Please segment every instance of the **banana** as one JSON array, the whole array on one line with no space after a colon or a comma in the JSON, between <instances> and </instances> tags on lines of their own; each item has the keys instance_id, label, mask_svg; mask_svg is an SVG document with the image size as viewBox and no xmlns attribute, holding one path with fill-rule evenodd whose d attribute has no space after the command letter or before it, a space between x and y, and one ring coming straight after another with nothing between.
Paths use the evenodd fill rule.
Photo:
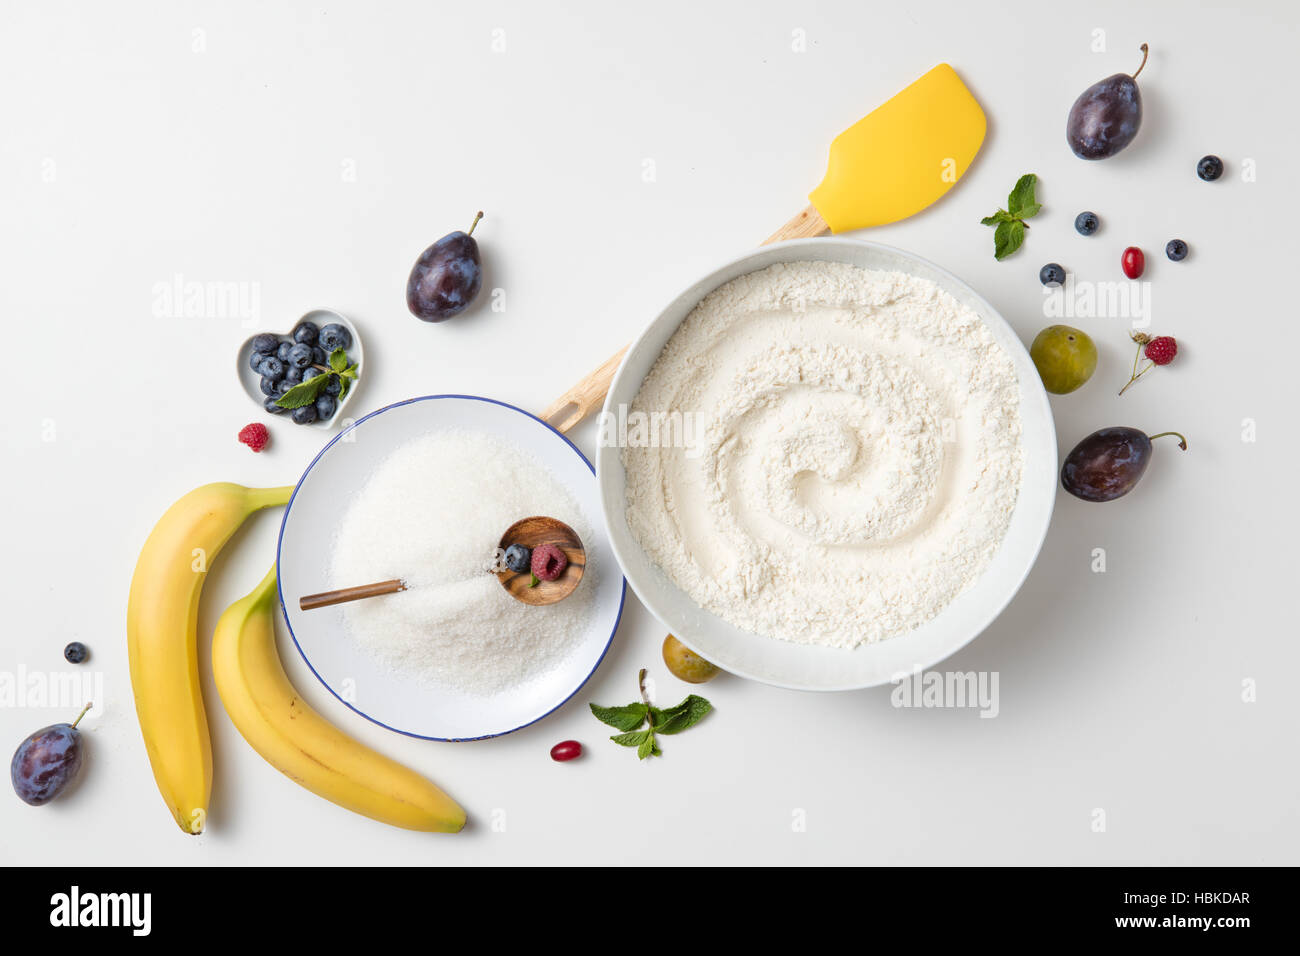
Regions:
<instances>
[{"instance_id":1,"label":"banana","mask_svg":"<svg viewBox=\"0 0 1300 956\"><path fill-rule=\"evenodd\" d=\"M212 760L209 733L199 682L196 631L200 595L208 567L229 538L252 513L263 508L286 504L294 486L258 490L231 483L212 483L196 489L175 502L160 519L144 544L132 578L127 615L127 629L130 672L138 717L157 785L178 826L186 833L199 834L205 825L212 780Z\"/></svg>"},{"instance_id":2,"label":"banana","mask_svg":"<svg viewBox=\"0 0 1300 956\"><path fill-rule=\"evenodd\" d=\"M465 811L435 785L406 767L374 751L332 725L304 701L291 684L277 652L273 614L277 603L276 570L274 565L255 591L230 606L218 621L212 646L214 680L226 711L244 739L275 768L310 791L345 808L393 826L422 831L457 832L466 824Z\"/></svg>"}]
</instances>

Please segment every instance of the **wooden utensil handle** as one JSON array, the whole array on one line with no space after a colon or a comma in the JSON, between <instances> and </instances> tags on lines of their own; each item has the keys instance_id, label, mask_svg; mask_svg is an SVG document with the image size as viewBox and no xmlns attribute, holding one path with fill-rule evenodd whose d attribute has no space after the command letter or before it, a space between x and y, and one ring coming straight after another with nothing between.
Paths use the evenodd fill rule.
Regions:
<instances>
[{"instance_id":1,"label":"wooden utensil handle","mask_svg":"<svg viewBox=\"0 0 1300 956\"><path fill-rule=\"evenodd\" d=\"M351 587L304 596L299 599L300 609L304 611L401 591L407 589L400 578L371 584Z\"/></svg>"},{"instance_id":2,"label":"wooden utensil handle","mask_svg":"<svg viewBox=\"0 0 1300 956\"><path fill-rule=\"evenodd\" d=\"M762 245L790 239L812 238L823 235L829 232L830 228L813 205L809 205L775 232L763 241Z\"/></svg>"},{"instance_id":3,"label":"wooden utensil handle","mask_svg":"<svg viewBox=\"0 0 1300 956\"><path fill-rule=\"evenodd\" d=\"M542 418L562 433L569 431L603 404L613 378L629 347L624 347L563 394L543 413ZM829 228L814 206L810 204L773 234L763 241L762 245L788 239L816 237L829 232Z\"/></svg>"},{"instance_id":4,"label":"wooden utensil handle","mask_svg":"<svg viewBox=\"0 0 1300 956\"><path fill-rule=\"evenodd\" d=\"M562 395L543 413L543 419L562 433L570 430L603 404L613 378L629 347L624 347Z\"/></svg>"}]
</instances>

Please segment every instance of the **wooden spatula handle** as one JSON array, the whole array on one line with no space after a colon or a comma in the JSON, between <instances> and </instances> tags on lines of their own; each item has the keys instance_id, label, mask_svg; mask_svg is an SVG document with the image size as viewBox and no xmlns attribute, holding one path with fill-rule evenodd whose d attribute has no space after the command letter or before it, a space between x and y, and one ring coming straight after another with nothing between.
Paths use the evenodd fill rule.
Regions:
<instances>
[{"instance_id":1,"label":"wooden spatula handle","mask_svg":"<svg viewBox=\"0 0 1300 956\"><path fill-rule=\"evenodd\" d=\"M569 431L602 405L617 370L628 350L625 346L563 394L543 413L542 418L562 433ZM829 227L811 204L762 242L764 245L787 239L816 237L829 232Z\"/></svg>"},{"instance_id":2,"label":"wooden spatula handle","mask_svg":"<svg viewBox=\"0 0 1300 956\"><path fill-rule=\"evenodd\" d=\"M402 579L395 579L376 583L351 587L304 596L300 598L300 609L304 611L401 591L406 589Z\"/></svg>"},{"instance_id":3,"label":"wooden spatula handle","mask_svg":"<svg viewBox=\"0 0 1300 956\"><path fill-rule=\"evenodd\" d=\"M811 238L823 235L830 231L829 227L815 207L810 204L769 237L763 241L762 245L790 239Z\"/></svg>"},{"instance_id":4,"label":"wooden spatula handle","mask_svg":"<svg viewBox=\"0 0 1300 956\"><path fill-rule=\"evenodd\" d=\"M543 413L542 418L563 434L574 427L602 405L614 376L629 347L624 347L563 394Z\"/></svg>"}]
</instances>

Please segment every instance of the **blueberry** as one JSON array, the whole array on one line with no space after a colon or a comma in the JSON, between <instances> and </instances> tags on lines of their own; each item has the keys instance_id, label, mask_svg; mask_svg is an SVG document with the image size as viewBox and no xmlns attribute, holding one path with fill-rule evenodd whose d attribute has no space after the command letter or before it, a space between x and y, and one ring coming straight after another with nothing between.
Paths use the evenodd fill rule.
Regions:
<instances>
[{"instance_id":1,"label":"blueberry","mask_svg":"<svg viewBox=\"0 0 1300 956\"><path fill-rule=\"evenodd\" d=\"M307 367L301 371L303 382L309 381L323 374L326 374L319 369L314 367Z\"/></svg>"},{"instance_id":2,"label":"blueberry","mask_svg":"<svg viewBox=\"0 0 1300 956\"><path fill-rule=\"evenodd\" d=\"M282 414L288 410L277 404L278 396L273 397L267 397L264 401L264 409L269 413L275 415Z\"/></svg>"},{"instance_id":3,"label":"blueberry","mask_svg":"<svg viewBox=\"0 0 1300 956\"><path fill-rule=\"evenodd\" d=\"M336 410L336 401L334 397L323 394L316 399L315 407L318 419L324 421L330 419L334 414Z\"/></svg>"},{"instance_id":4,"label":"blueberry","mask_svg":"<svg viewBox=\"0 0 1300 956\"><path fill-rule=\"evenodd\" d=\"M1203 157L1197 164L1197 174L1200 179L1208 182L1216 180L1222 175L1224 168L1222 160L1218 157L1211 154Z\"/></svg>"},{"instance_id":5,"label":"blueberry","mask_svg":"<svg viewBox=\"0 0 1300 956\"><path fill-rule=\"evenodd\" d=\"M317 420L317 411L315 405L308 405L293 410L291 416L293 422L302 425L313 423Z\"/></svg>"},{"instance_id":6,"label":"blueberry","mask_svg":"<svg viewBox=\"0 0 1300 956\"><path fill-rule=\"evenodd\" d=\"M1172 261L1182 261L1187 255L1189 250L1187 245L1182 239L1172 239L1167 243L1165 251L1168 258Z\"/></svg>"},{"instance_id":7,"label":"blueberry","mask_svg":"<svg viewBox=\"0 0 1300 956\"><path fill-rule=\"evenodd\" d=\"M311 345L315 345L319 332L318 328L313 322L305 321L298 324L293 330L291 336L295 343Z\"/></svg>"},{"instance_id":8,"label":"blueberry","mask_svg":"<svg viewBox=\"0 0 1300 956\"><path fill-rule=\"evenodd\" d=\"M284 380L292 383L293 384L299 384L302 380L302 370L292 367L288 367L285 372Z\"/></svg>"},{"instance_id":9,"label":"blueberry","mask_svg":"<svg viewBox=\"0 0 1300 956\"><path fill-rule=\"evenodd\" d=\"M342 383L341 378L337 375L332 374L329 379L323 390L324 394L330 396L338 396L341 391Z\"/></svg>"},{"instance_id":10,"label":"blueberry","mask_svg":"<svg viewBox=\"0 0 1300 956\"><path fill-rule=\"evenodd\" d=\"M289 341L284 341L279 343L275 353L278 358L283 362L287 362L288 360L289 353L294 343Z\"/></svg>"},{"instance_id":11,"label":"blueberry","mask_svg":"<svg viewBox=\"0 0 1300 956\"><path fill-rule=\"evenodd\" d=\"M321 328L319 333L318 344L330 353L339 348L349 349L353 341L350 333L343 325L332 323Z\"/></svg>"},{"instance_id":12,"label":"blueberry","mask_svg":"<svg viewBox=\"0 0 1300 956\"><path fill-rule=\"evenodd\" d=\"M281 394L280 386L283 382L278 382L265 376L260 379L260 388L263 394L267 396L277 396Z\"/></svg>"},{"instance_id":13,"label":"blueberry","mask_svg":"<svg viewBox=\"0 0 1300 956\"><path fill-rule=\"evenodd\" d=\"M262 362L271 355L265 352L261 352L254 350L250 355L248 364L251 370L260 374L261 366Z\"/></svg>"},{"instance_id":14,"label":"blueberry","mask_svg":"<svg viewBox=\"0 0 1300 956\"><path fill-rule=\"evenodd\" d=\"M1041 268L1039 275L1040 281L1043 285L1060 285L1064 283L1066 279L1066 273L1063 267L1057 263L1049 263Z\"/></svg>"},{"instance_id":15,"label":"blueberry","mask_svg":"<svg viewBox=\"0 0 1300 956\"><path fill-rule=\"evenodd\" d=\"M260 371L263 377L277 381L283 378L285 374L285 365L274 355L269 355L263 360Z\"/></svg>"},{"instance_id":16,"label":"blueberry","mask_svg":"<svg viewBox=\"0 0 1300 956\"><path fill-rule=\"evenodd\" d=\"M313 362L318 365L328 366L328 356L324 349L316 345L313 349Z\"/></svg>"},{"instance_id":17,"label":"blueberry","mask_svg":"<svg viewBox=\"0 0 1300 956\"><path fill-rule=\"evenodd\" d=\"M530 570L532 553L530 549L520 544L513 544L507 548L504 557L504 564L509 570L520 573Z\"/></svg>"},{"instance_id":18,"label":"blueberry","mask_svg":"<svg viewBox=\"0 0 1300 956\"><path fill-rule=\"evenodd\" d=\"M265 333L255 336L252 340L252 347L255 352L274 353L278 347L280 343L279 337L273 334Z\"/></svg>"},{"instance_id":19,"label":"blueberry","mask_svg":"<svg viewBox=\"0 0 1300 956\"><path fill-rule=\"evenodd\" d=\"M1085 236L1089 236L1095 233L1099 227L1099 220L1095 213L1088 211L1084 211L1077 215L1074 224L1075 228L1078 233Z\"/></svg>"},{"instance_id":20,"label":"blueberry","mask_svg":"<svg viewBox=\"0 0 1300 956\"><path fill-rule=\"evenodd\" d=\"M79 664L84 662L88 656L88 651L84 644L77 642L70 642L64 649L64 656L67 661L73 664Z\"/></svg>"},{"instance_id":21,"label":"blueberry","mask_svg":"<svg viewBox=\"0 0 1300 956\"><path fill-rule=\"evenodd\" d=\"M292 367L300 369L305 369L312 364L313 358L313 349L312 345L299 343L292 346L289 353L288 363Z\"/></svg>"},{"instance_id":22,"label":"blueberry","mask_svg":"<svg viewBox=\"0 0 1300 956\"><path fill-rule=\"evenodd\" d=\"M275 393L277 397L282 396L295 386L295 383L291 383L286 379L281 379L276 385L277 390Z\"/></svg>"}]
</instances>

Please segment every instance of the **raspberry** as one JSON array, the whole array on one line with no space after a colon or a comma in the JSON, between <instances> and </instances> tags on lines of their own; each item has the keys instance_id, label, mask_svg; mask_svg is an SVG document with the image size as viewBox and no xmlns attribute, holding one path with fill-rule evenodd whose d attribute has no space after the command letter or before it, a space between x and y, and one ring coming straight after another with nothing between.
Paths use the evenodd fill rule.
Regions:
<instances>
[{"instance_id":1,"label":"raspberry","mask_svg":"<svg viewBox=\"0 0 1300 956\"><path fill-rule=\"evenodd\" d=\"M1144 353L1146 357L1156 365L1163 366L1172 362L1177 353L1177 344L1175 338L1168 336L1161 336L1153 339L1145 345Z\"/></svg>"},{"instance_id":2,"label":"raspberry","mask_svg":"<svg viewBox=\"0 0 1300 956\"><path fill-rule=\"evenodd\" d=\"M1173 337L1167 336L1150 337L1144 333L1136 332L1130 334L1131 339L1138 345L1138 350L1135 356L1133 369L1130 379L1120 391L1120 396L1138 379L1155 367L1171 364L1177 353L1177 343ZM1140 361L1144 354L1150 363L1139 368Z\"/></svg>"},{"instance_id":3,"label":"raspberry","mask_svg":"<svg viewBox=\"0 0 1300 956\"><path fill-rule=\"evenodd\" d=\"M531 571L539 579L545 581L553 581L558 579L568 566L568 558L561 549L552 544L542 544L533 550L531 562Z\"/></svg>"},{"instance_id":4,"label":"raspberry","mask_svg":"<svg viewBox=\"0 0 1300 956\"><path fill-rule=\"evenodd\" d=\"M269 432L265 425L258 423L252 423L245 426L238 434L238 440L249 447L255 452L261 452L269 442Z\"/></svg>"}]
</instances>

